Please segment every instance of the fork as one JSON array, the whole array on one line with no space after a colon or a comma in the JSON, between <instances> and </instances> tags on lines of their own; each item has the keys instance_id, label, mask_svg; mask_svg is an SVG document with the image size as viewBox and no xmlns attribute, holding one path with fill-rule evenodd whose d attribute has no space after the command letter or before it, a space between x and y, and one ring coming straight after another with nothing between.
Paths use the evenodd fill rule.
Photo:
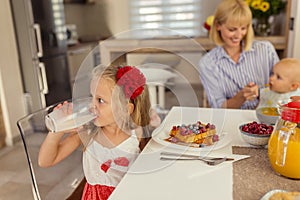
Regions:
<instances>
[{"instance_id":1,"label":"fork","mask_svg":"<svg viewBox=\"0 0 300 200\"><path fill-rule=\"evenodd\" d=\"M185 154L176 153L172 152L161 152L160 157L161 155L161 160L201 160L205 162L208 164L213 165L219 164L225 161L230 161L234 160L233 158L221 157L203 157L195 155ZM165 157L166 156L171 156L172 157ZM171 158L173 157L172 156L175 156L175 157ZM208 163L206 162L210 162ZM221 162L218 162L219 161Z\"/></svg>"},{"instance_id":2,"label":"fork","mask_svg":"<svg viewBox=\"0 0 300 200\"><path fill-rule=\"evenodd\" d=\"M159 154L162 156L171 156L180 157L195 158L199 158L207 160L211 160L209 159L216 160L224 158L222 157L217 157L201 156L190 154L178 153L170 152L166 152L164 151ZM226 161L232 161L235 159L233 158L226 158Z\"/></svg>"},{"instance_id":3,"label":"fork","mask_svg":"<svg viewBox=\"0 0 300 200\"><path fill-rule=\"evenodd\" d=\"M183 158L179 157L175 158L165 157L161 156L160 159L161 160L199 160L204 162L209 165L214 166L222 163L226 161L227 158L226 157L218 158L205 159L200 157L196 158Z\"/></svg>"}]
</instances>

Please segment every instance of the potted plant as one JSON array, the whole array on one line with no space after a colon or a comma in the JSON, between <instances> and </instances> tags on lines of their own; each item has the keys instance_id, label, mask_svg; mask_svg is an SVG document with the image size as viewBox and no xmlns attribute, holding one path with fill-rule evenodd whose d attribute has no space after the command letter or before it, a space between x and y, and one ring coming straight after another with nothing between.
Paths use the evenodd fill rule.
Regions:
<instances>
[{"instance_id":1,"label":"potted plant","mask_svg":"<svg viewBox=\"0 0 300 200\"><path fill-rule=\"evenodd\" d=\"M270 35L271 31L270 23L272 23L274 16L278 15L284 9L286 5L286 1L280 0L245 0L249 6L251 10L254 21L254 28L255 34L261 36L265 36Z\"/></svg>"}]
</instances>

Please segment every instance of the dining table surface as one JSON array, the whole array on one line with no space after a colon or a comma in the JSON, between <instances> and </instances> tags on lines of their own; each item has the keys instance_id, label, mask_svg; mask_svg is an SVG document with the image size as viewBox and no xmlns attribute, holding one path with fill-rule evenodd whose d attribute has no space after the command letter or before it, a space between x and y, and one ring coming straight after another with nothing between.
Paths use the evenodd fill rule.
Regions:
<instances>
[{"instance_id":1,"label":"dining table surface","mask_svg":"<svg viewBox=\"0 0 300 200\"><path fill-rule=\"evenodd\" d=\"M238 190L247 190L247 181L243 189L239 188L240 182L249 177L250 185L258 185L260 179L264 179L264 177L255 177L256 171L262 171L267 164L263 163L264 166L256 166L260 161L260 155L251 164L249 157L255 157L256 151L251 155L247 154L249 149L263 151L263 156L267 157L267 146L263 147L259 147L253 146L245 142L240 134L239 127L242 124L258 120L256 116L255 110L225 109L204 108L194 107L172 107L160 126L153 131L152 138L132 165L127 173L113 192L110 198L114 200L125 199L135 200L140 199L147 200L166 199L175 200L188 199L220 200L243 199L261 199L262 194L256 195L252 195L253 191L243 197L243 194L248 192ZM214 124L220 140L212 146L196 147L192 147L168 142L164 140L168 137L169 133L173 126L184 124L190 124L198 122ZM199 160L161 160L160 157L161 152L184 154L190 154L200 156L210 156L234 158L234 161L227 161L215 166L211 166ZM233 153L233 147L244 148L248 149L245 154L237 154ZM244 162L237 172L234 168L234 163ZM243 172L243 168L247 168L247 165L251 165L250 170L249 175ZM276 188L276 183L269 180L270 188ZM259 176L266 176L266 174L262 175L256 174ZM280 176L275 174L274 176Z\"/></svg>"}]
</instances>

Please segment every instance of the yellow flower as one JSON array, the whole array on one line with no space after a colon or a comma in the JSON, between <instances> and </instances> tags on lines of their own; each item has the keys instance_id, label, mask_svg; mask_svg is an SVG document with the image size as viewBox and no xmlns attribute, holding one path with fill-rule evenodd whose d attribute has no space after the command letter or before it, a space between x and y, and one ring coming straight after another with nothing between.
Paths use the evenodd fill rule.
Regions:
<instances>
[{"instance_id":1,"label":"yellow flower","mask_svg":"<svg viewBox=\"0 0 300 200\"><path fill-rule=\"evenodd\" d=\"M214 20L214 16L212 14L210 17L209 15L203 25L206 30L210 31L211 27L213 24Z\"/></svg>"},{"instance_id":2,"label":"yellow flower","mask_svg":"<svg viewBox=\"0 0 300 200\"><path fill-rule=\"evenodd\" d=\"M212 26L214 20L214 16L212 15L210 16L206 19L206 23L210 26Z\"/></svg>"},{"instance_id":3,"label":"yellow flower","mask_svg":"<svg viewBox=\"0 0 300 200\"><path fill-rule=\"evenodd\" d=\"M256 1L252 1L251 6L252 7L255 9L260 9L261 1L259 0L254 0Z\"/></svg>"},{"instance_id":4,"label":"yellow flower","mask_svg":"<svg viewBox=\"0 0 300 200\"><path fill-rule=\"evenodd\" d=\"M252 13L253 18L259 19L262 18L267 18L273 15L278 15L284 9L285 9L286 4L286 0L244 0L249 7Z\"/></svg>"},{"instance_id":5,"label":"yellow flower","mask_svg":"<svg viewBox=\"0 0 300 200\"><path fill-rule=\"evenodd\" d=\"M252 0L245 0L248 6L249 4L250 6L250 4Z\"/></svg>"},{"instance_id":6,"label":"yellow flower","mask_svg":"<svg viewBox=\"0 0 300 200\"><path fill-rule=\"evenodd\" d=\"M267 10L271 7L270 6L269 2L262 2L260 6L260 10L264 12L269 11Z\"/></svg>"}]
</instances>

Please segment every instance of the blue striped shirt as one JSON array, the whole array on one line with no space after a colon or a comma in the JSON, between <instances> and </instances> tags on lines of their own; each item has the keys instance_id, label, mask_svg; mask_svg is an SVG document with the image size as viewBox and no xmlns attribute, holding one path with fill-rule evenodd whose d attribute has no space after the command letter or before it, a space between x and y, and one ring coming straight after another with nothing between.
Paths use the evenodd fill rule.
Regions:
<instances>
[{"instance_id":1,"label":"blue striped shirt","mask_svg":"<svg viewBox=\"0 0 300 200\"><path fill-rule=\"evenodd\" d=\"M207 94L208 100L211 107L217 108L221 107L224 102L234 96L243 88L251 82L255 83L260 87L264 87L268 82L273 67L279 60L278 56L272 44L267 41L254 41L250 50L246 52L242 52L237 64L234 62L225 51L223 47L218 46L211 50L200 59L199 64L200 79ZM241 109L254 109L258 103L258 99L253 101L246 101L241 107Z\"/></svg>"}]
</instances>

